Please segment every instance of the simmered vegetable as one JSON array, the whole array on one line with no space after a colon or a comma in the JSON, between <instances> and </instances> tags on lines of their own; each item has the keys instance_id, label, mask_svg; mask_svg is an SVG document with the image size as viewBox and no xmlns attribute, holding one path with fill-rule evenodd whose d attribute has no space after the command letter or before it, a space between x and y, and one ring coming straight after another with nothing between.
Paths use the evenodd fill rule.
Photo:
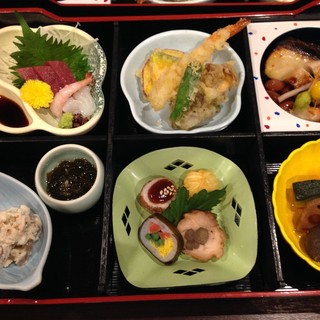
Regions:
<instances>
[{"instance_id":1,"label":"simmered vegetable","mask_svg":"<svg viewBox=\"0 0 320 320\"><path fill-rule=\"evenodd\" d=\"M305 232L311 229L320 223L320 180L314 180L309 180L299 181L292 184L295 201L294 206L296 208L297 216L295 224L295 227L298 232Z\"/></svg>"},{"instance_id":2,"label":"simmered vegetable","mask_svg":"<svg viewBox=\"0 0 320 320\"><path fill-rule=\"evenodd\" d=\"M311 258L317 262L320 262L320 225L317 225L317 226L311 229L306 235L304 243L306 252Z\"/></svg>"},{"instance_id":3,"label":"simmered vegetable","mask_svg":"<svg viewBox=\"0 0 320 320\"><path fill-rule=\"evenodd\" d=\"M320 81L318 80L316 81L315 81L310 90L311 97L315 100L319 100L320 98Z\"/></svg>"},{"instance_id":4,"label":"simmered vegetable","mask_svg":"<svg viewBox=\"0 0 320 320\"><path fill-rule=\"evenodd\" d=\"M311 102L311 97L309 92L308 91L304 91L304 92L299 93L296 98L294 102L293 108L296 109L304 109L308 108Z\"/></svg>"},{"instance_id":5,"label":"simmered vegetable","mask_svg":"<svg viewBox=\"0 0 320 320\"><path fill-rule=\"evenodd\" d=\"M306 181L301 181L293 183L293 189L296 201L302 201L319 196L320 196L320 180L304 180Z\"/></svg>"}]
</instances>

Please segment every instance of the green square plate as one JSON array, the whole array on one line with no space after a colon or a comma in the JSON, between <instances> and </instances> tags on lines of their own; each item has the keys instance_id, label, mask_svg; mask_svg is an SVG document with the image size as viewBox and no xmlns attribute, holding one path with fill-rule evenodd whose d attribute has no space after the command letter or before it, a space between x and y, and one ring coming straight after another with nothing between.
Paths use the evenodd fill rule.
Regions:
<instances>
[{"instance_id":1,"label":"green square plate","mask_svg":"<svg viewBox=\"0 0 320 320\"><path fill-rule=\"evenodd\" d=\"M214 152L205 149L193 147L174 147L155 151L142 156L131 163L121 172L117 179L113 196L113 231L117 254L121 270L129 283L140 288L163 288L187 286L219 284L240 279L246 276L255 264L257 252L257 226L255 206L253 196L247 180L241 169L228 159ZM139 242L138 237L138 229L145 218L145 214L137 203L136 198L145 182L156 176L165 176L178 183L185 172L190 169L194 170L203 169L212 170L227 188L227 194L223 201L213 209L217 213L219 222L227 234L227 238L224 256L217 261L201 262L188 259L181 255L173 265L167 266L157 262L148 255Z\"/></svg>"}]
</instances>

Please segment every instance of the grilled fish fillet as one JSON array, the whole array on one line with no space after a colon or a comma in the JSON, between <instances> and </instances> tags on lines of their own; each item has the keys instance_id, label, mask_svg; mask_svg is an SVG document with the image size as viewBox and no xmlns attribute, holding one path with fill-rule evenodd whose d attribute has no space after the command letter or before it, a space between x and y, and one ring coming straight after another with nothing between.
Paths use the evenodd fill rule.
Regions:
<instances>
[{"instance_id":1,"label":"grilled fish fillet","mask_svg":"<svg viewBox=\"0 0 320 320\"><path fill-rule=\"evenodd\" d=\"M312 81L313 79L309 65L320 59L320 46L311 43L307 43L298 39L288 38L279 43L266 60L265 67L265 73L268 78L289 82L293 87L297 88Z\"/></svg>"}]
</instances>

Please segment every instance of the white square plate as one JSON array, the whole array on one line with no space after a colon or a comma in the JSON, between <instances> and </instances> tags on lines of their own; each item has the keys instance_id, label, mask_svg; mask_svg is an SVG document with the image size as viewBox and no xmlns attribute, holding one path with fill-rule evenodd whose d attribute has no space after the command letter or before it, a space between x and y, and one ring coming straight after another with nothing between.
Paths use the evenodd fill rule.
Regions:
<instances>
[{"instance_id":1,"label":"white square plate","mask_svg":"<svg viewBox=\"0 0 320 320\"><path fill-rule=\"evenodd\" d=\"M284 22L274 22L254 23L248 24L248 34L252 65L253 69L253 79L255 86L260 122L261 131L263 132L306 131L316 131L320 130L320 123L318 122L306 121L290 114L279 107L270 97L264 87L262 79L263 77L261 65L263 62L263 55L270 45L279 37L286 33L290 32L290 35L293 35L295 30L300 33L302 31L297 29L308 28L319 28L319 21L288 21ZM314 39L315 43L318 40Z\"/></svg>"}]
</instances>

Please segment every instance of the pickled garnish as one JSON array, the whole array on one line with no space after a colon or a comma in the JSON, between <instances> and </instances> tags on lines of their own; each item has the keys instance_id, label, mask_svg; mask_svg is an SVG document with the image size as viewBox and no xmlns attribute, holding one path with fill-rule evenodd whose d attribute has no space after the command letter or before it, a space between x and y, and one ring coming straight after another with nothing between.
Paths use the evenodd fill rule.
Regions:
<instances>
[{"instance_id":1,"label":"pickled garnish","mask_svg":"<svg viewBox=\"0 0 320 320\"><path fill-rule=\"evenodd\" d=\"M97 173L97 169L87 160L83 158L78 158L72 161L63 160L60 164L47 174L47 191L48 195L56 199L61 200L71 200L76 199L82 196L90 190L94 183L96 178Z\"/></svg>"}]
</instances>

